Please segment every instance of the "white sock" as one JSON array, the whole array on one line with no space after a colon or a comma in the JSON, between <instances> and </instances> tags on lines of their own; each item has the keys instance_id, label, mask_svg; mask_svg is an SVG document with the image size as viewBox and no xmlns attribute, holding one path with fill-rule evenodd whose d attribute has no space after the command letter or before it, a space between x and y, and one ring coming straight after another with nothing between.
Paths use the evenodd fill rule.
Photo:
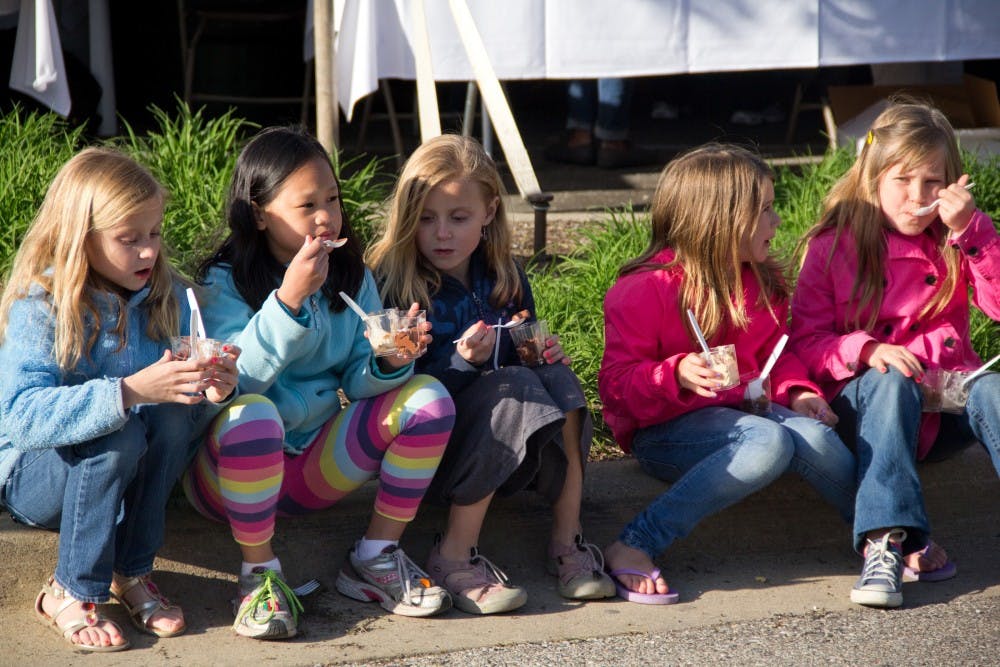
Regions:
<instances>
[{"instance_id":1,"label":"white sock","mask_svg":"<svg viewBox=\"0 0 1000 667\"><path fill-rule=\"evenodd\" d=\"M356 546L355 552L358 559L363 561L372 559L381 554L384 549L390 546L398 545L398 540L370 540L366 538L361 538L358 542Z\"/></svg>"},{"instance_id":2,"label":"white sock","mask_svg":"<svg viewBox=\"0 0 1000 667\"><path fill-rule=\"evenodd\" d=\"M254 568L259 567L266 569L270 569L276 572L282 572L280 561L277 557L266 562L258 563L254 563L242 562L241 571L241 576L245 576L250 574Z\"/></svg>"}]
</instances>

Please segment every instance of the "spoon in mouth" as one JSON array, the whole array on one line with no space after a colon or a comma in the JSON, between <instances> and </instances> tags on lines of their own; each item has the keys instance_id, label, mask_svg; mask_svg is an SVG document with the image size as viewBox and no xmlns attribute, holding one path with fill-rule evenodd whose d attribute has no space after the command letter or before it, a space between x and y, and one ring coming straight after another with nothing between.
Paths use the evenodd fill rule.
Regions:
<instances>
[{"instance_id":1,"label":"spoon in mouth","mask_svg":"<svg viewBox=\"0 0 1000 667\"><path fill-rule=\"evenodd\" d=\"M347 243L348 239L347 237L345 237L335 240L323 240L322 245L327 248L332 249L341 247Z\"/></svg>"},{"instance_id":2,"label":"spoon in mouth","mask_svg":"<svg viewBox=\"0 0 1000 667\"><path fill-rule=\"evenodd\" d=\"M914 216L921 217L934 211L940 203L941 198L937 198L928 205L917 209L913 213ZM971 190L975 184L974 182L970 182L963 187L967 190Z\"/></svg>"}]
</instances>

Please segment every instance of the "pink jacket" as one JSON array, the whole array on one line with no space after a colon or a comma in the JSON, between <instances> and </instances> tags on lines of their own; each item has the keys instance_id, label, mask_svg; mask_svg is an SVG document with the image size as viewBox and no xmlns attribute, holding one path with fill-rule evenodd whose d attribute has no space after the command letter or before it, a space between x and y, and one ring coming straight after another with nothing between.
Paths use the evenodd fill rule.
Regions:
<instances>
[{"instance_id":1,"label":"pink jacket","mask_svg":"<svg viewBox=\"0 0 1000 667\"><path fill-rule=\"evenodd\" d=\"M927 366L951 369L970 369L982 364L971 345L968 287L972 286L973 302L992 319L1000 319L1000 238L989 217L977 209L966 231L948 241L962 251L961 276L952 298L945 309L934 318L919 318L920 313L936 292L945 274L945 265L932 232L911 238L893 231L886 232L885 284L882 304L874 327L869 331L845 327L857 265L853 236L843 233L834 249L834 230L823 232L810 243L792 301L792 335L789 346L805 363L822 387L827 401L832 400L851 378L867 369L858 361L862 347L871 340L905 347ZM922 422L918 458L924 458L938 433L938 414L926 413ZM869 313L864 313L860 320L865 321Z\"/></svg>"},{"instance_id":2,"label":"pink jacket","mask_svg":"<svg viewBox=\"0 0 1000 667\"><path fill-rule=\"evenodd\" d=\"M669 270L644 271L621 277L605 296L605 347L598 382L604 418L622 449L629 453L633 434L637 429L659 424L700 408L711 406L740 406L746 384L718 393L715 398L704 398L679 386L676 373L677 365L687 354L698 351L698 345L689 338L685 315L681 310L679 295L683 269L675 267ZM747 332L730 327L708 342L712 345L734 343L742 381L755 378L781 335L787 331L787 301L771 304L780 322L775 322L768 310L757 304L760 289L750 269L744 267L742 275L748 312L751 322ZM820 393L798 358L786 350L771 372L773 400L787 406L789 389L802 386ZM666 249L653 258L653 262L664 263L674 259L673 250Z\"/></svg>"}]
</instances>

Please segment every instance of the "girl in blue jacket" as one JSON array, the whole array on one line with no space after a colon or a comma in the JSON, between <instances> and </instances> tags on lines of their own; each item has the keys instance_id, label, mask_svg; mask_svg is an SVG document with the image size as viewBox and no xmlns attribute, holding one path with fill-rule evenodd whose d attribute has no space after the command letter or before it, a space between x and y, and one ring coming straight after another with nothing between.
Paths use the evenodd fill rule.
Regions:
<instances>
[{"instance_id":1,"label":"girl in blue jacket","mask_svg":"<svg viewBox=\"0 0 1000 667\"><path fill-rule=\"evenodd\" d=\"M35 613L80 651L117 651L130 647L120 628L97 611L97 605L116 597L138 630L166 638L186 629L182 610L166 601L150 578L155 555L162 543L166 500L189 457L189 446L236 386L235 353L201 361L172 359L167 338L190 320L185 300L178 298L179 284L159 246L165 193L152 176L127 156L105 149L84 149L59 171L22 243L0 303L0 502L19 523L60 531L57 568L35 601Z\"/></svg>"}]
</instances>

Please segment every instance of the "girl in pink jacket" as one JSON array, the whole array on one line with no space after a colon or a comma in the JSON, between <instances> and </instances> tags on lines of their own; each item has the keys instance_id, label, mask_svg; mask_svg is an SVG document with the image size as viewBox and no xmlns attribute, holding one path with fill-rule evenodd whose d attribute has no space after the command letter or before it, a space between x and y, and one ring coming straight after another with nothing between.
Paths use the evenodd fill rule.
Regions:
<instances>
[{"instance_id":1,"label":"girl in pink jacket","mask_svg":"<svg viewBox=\"0 0 1000 667\"><path fill-rule=\"evenodd\" d=\"M605 349L598 383L605 418L622 448L633 453L646 472L672 485L629 523L604 555L620 597L640 603L665 604L676 600L653 561L676 539L687 535L700 520L770 484L789 468L801 474L849 521L853 510L855 459L831 427L837 420L795 354L783 353L768 376L774 397L771 405L755 406L760 415L741 410L748 381L756 379L787 328L788 294L781 270L768 251L780 220L774 210L773 173L758 156L735 146L707 145L671 162L661 175L652 206L652 237L646 252L626 264L605 299ZM734 386L705 362L685 312L692 310L710 345L735 345Z\"/></svg>"},{"instance_id":2,"label":"girl in pink jacket","mask_svg":"<svg viewBox=\"0 0 1000 667\"><path fill-rule=\"evenodd\" d=\"M961 414L920 413L931 406L920 391L927 369L968 370L982 364L970 343L969 287L975 304L993 319L1000 318L1000 238L990 218L975 208L952 128L942 113L923 104L899 103L888 107L875 121L856 163L829 192L821 219L807 235L808 247L792 302L792 348L811 370L840 418L840 433L858 456L858 489L854 522L855 548L865 553L864 569L850 596L855 603L889 608L902 604L901 580L939 580L954 576L956 569L942 549L931 541L916 462L942 441L951 447L977 440L986 446L1000 471L1000 375L991 372L973 381Z\"/></svg>"}]
</instances>

